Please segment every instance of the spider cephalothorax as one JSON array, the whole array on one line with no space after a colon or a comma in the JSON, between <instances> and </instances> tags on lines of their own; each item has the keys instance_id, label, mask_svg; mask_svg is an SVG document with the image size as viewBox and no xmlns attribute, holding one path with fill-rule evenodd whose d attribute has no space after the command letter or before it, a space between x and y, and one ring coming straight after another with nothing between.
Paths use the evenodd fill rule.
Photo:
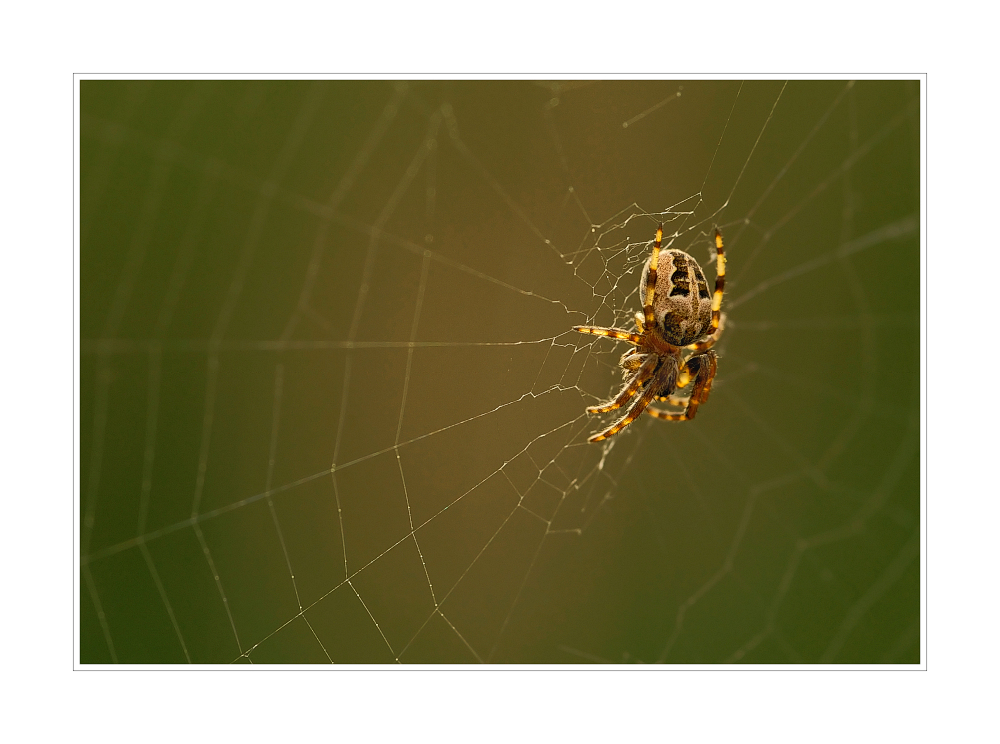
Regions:
<instances>
[{"instance_id":1,"label":"spider cephalothorax","mask_svg":"<svg viewBox=\"0 0 1000 744\"><path fill-rule=\"evenodd\" d=\"M652 252L643 269L639 289L644 301L643 311L635 314L637 333L621 329L592 326L574 326L576 331L626 341L635 346L620 359L626 382L619 394L607 403L586 408L588 413L602 413L617 409L631 402L626 414L606 429L590 437L589 442L600 441L618 433L645 411L654 417L674 421L686 421L695 418L698 406L707 400L717 368L717 354L711 350L723 330L721 309L725 280L725 257L721 233L716 229L717 276L714 293L710 296L702 268L691 255L676 249L661 249L662 223L657 230ZM649 407L653 399L683 408L683 412L671 412ZM673 396L674 391L687 386L693 380L691 394L685 398ZM685 359L684 351L692 352Z\"/></svg>"}]
</instances>

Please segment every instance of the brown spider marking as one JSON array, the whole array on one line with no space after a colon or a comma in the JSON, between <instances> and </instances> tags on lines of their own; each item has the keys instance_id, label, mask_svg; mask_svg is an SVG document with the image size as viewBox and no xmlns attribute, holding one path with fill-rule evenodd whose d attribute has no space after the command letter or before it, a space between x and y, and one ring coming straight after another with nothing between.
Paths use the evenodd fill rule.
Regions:
<instances>
[{"instance_id":1,"label":"brown spider marking","mask_svg":"<svg viewBox=\"0 0 1000 744\"><path fill-rule=\"evenodd\" d=\"M718 340L724 328L724 316L720 313L725 284L725 254L721 233L715 229L716 263L717 275L714 293L710 297L705 276L697 260L683 251L662 247L662 222L657 229L650 257L643 268L639 289L640 296L644 298L643 310L635 316L637 333L622 329L593 326L574 326L575 331L629 342L634 348L623 355L619 363L626 381L620 392L607 403L586 408L588 413L604 413L629 405L626 413L605 429L589 438L590 442L602 441L622 431L645 411L656 418L672 421L686 421L694 418L700 405L707 401L717 369L717 355L711 348ZM654 399L685 410L672 412L649 407ZM690 396L684 398L674 396L673 392L692 383Z\"/></svg>"}]
</instances>

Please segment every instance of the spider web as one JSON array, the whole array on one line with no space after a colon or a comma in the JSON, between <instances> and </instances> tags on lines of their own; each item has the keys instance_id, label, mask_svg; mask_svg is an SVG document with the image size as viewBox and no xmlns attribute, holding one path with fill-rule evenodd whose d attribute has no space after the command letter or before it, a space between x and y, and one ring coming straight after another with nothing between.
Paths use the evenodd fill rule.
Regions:
<instances>
[{"instance_id":1,"label":"spider web","mask_svg":"<svg viewBox=\"0 0 1000 744\"><path fill-rule=\"evenodd\" d=\"M613 81L591 82L83 81L80 88L80 507L79 660L83 663L920 663L921 657L919 244L920 90L918 81ZM645 417L600 446L585 439L610 419L583 413L619 386L622 345L573 333L576 323L629 326L638 306L638 275L659 220L670 242L697 257L712 282L711 230L721 227L729 260L718 378L696 422L672 424Z\"/></svg>"}]
</instances>

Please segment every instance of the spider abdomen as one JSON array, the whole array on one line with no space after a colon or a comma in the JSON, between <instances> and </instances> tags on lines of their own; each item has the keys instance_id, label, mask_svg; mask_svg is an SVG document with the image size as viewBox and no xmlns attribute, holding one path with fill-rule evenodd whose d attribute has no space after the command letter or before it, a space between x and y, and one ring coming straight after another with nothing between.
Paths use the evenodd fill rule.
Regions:
<instances>
[{"instance_id":1,"label":"spider abdomen","mask_svg":"<svg viewBox=\"0 0 1000 744\"><path fill-rule=\"evenodd\" d=\"M711 329L712 299L703 271L697 261L687 253L676 249L661 249L659 254L655 292L653 307L657 323L664 337L669 343L679 346L691 344L708 333ZM640 297L645 297L646 293L650 260L646 260L639 289Z\"/></svg>"}]
</instances>

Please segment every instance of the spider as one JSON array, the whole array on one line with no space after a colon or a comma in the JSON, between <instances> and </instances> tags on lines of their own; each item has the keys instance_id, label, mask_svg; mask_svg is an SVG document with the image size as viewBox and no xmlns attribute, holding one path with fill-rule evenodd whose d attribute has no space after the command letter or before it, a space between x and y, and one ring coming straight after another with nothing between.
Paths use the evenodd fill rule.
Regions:
<instances>
[{"instance_id":1,"label":"spider","mask_svg":"<svg viewBox=\"0 0 1000 744\"><path fill-rule=\"evenodd\" d=\"M634 348L624 353L619 362L626 382L616 397L608 402L585 409L591 414L603 413L620 408L634 399L626 413L607 428L589 438L588 442L598 442L619 433L645 411L654 417L669 421L686 421L694 418L700 405L707 401L717 369L717 353L711 350L725 328L721 308L725 282L725 257L721 233L716 229L714 235L717 257L717 275L714 294L710 297L703 271L695 259L679 249L661 249L663 227L662 222L657 229L651 255L643 269L639 287L640 296L645 298L643 310L635 314L636 334L623 329L594 326L574 326L572 330L629 342ZM648 406L654 399L685 410L672 412ZM693 380L690 396L683 398L672 395L677 389L685 387ZM682 355L684 351L693 352L685 359Z\"/></svg>"}]
</instances>

